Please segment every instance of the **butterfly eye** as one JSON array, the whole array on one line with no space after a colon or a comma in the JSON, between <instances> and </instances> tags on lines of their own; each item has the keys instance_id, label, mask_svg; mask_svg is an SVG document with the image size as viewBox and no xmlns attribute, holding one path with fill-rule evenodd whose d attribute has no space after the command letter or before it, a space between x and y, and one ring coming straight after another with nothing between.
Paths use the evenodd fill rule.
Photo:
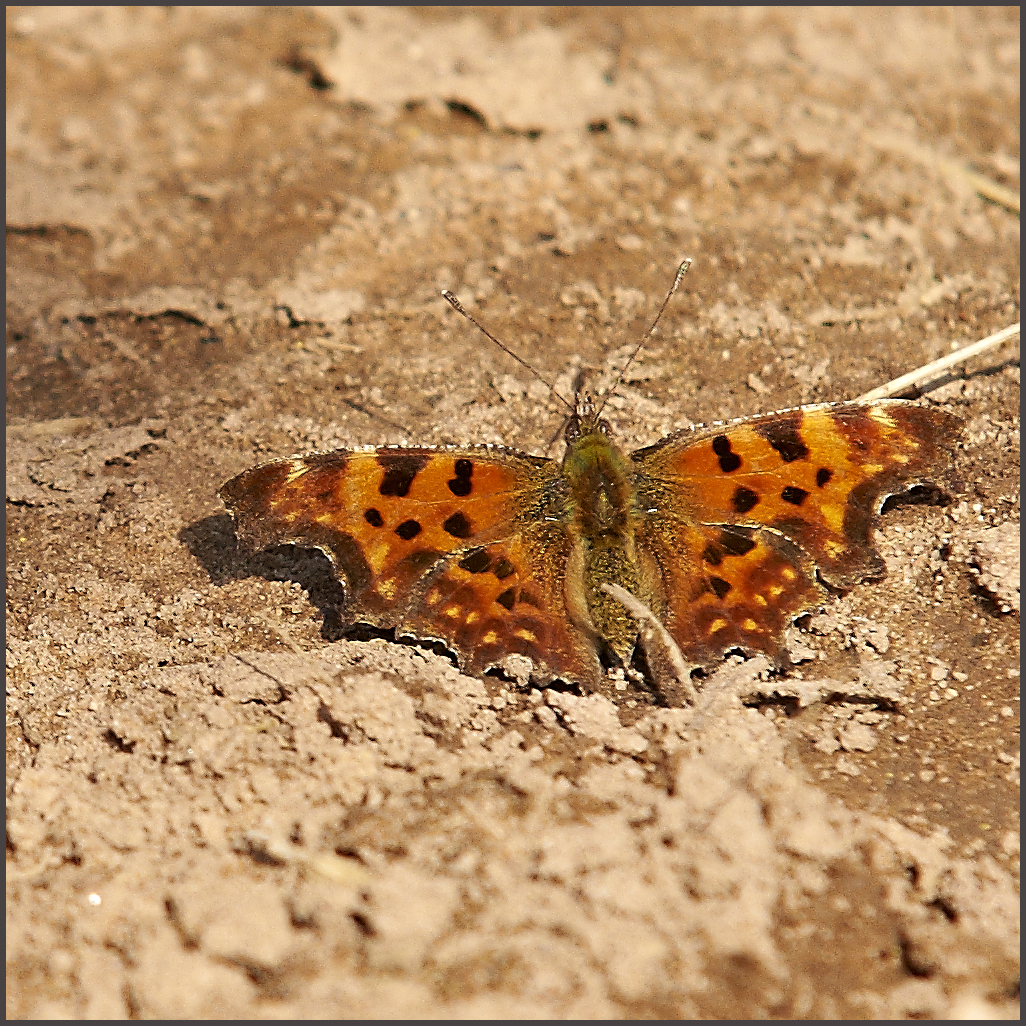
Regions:
<instances>
[{"instance_id":1,"label":"butterfly eye","mask_svg":"<svg viewBox=\"0 0 1026 1026\"><path fill-rule=\"evenodd\" d=\"M565 430L564 437L566 444L570 445L582 436L582 423L579 417L576 415L569 419Z\"/></svg>"}]
</instances>

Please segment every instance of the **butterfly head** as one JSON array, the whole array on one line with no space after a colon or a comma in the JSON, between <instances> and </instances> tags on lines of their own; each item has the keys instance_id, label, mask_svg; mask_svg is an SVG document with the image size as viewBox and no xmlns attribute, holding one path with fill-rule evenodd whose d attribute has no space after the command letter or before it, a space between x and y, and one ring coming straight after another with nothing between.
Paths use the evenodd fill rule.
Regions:
<instances>
[{"instance_id":1,"label":"butterfly head","mask_svg":"<svg viewBox=\"0 0 1026 1026\"><path fill-rule=\"evenodd\" d=\"M590 393L585 392L578 395L574 407L574 411L568 420L564 432L564 439L568 448L572 447L579 439L586 435L597 434L607 436L611 435L611 427L607 420L601 418Z\"/></svg>"}]
</instances>

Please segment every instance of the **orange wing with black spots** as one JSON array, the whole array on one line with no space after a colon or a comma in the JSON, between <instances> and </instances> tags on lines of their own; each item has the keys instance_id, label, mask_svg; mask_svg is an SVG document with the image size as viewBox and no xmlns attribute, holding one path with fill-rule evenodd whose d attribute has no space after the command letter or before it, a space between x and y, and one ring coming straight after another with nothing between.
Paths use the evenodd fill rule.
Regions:
<instances>
[{"instance_id":1,"label":"orange wing with black spots","mask_svg":"<svg viewBox=\"0 0 1026 1026\"><path fill-rule=\"evenodd\" d=\"M399 448L310 454L268 463L240 474L221 489L221 497L234 516L240 540L251 549L290 543L321 549L331 558L347 587L347 619L445 642L459 657L466 671L477 674L509 654L523 654L556 676L593 682L599 670L595 651L567 618L563 578L573 542L567 534L557 462L507 450L483 448L437 449Z\"/></svg>"},{"instance_id":2,"label":"orange wing with black spots","mask_svg":"<svg viewBox=\"0 0 1026 1026\"><path fill-rule=\"evenodd\" d=\"M826 594L817 580L813 561L792 543L770 531L682 524L672 530L662 520L639 533L639 541L655 562L660 586L652 603L688 661L707 666L732 649L765 653L777 663L787 662L783 643L784 633L797 614L821 604Z\"/></svg>"},{"instance_id":3,"label":"orange wing with black spots","mask_svg":"<svg viewBox=\"0 0 1026 1026\"><path fill-rule=\"evenodd\" d=\"M840 589L883 571L882 561L870 542L873 519L884 499L936 473L960 428L956 419L940 411L892 399L875 403L806 407L677 435L631 456L638 469L639 504L648 511L638 534L660 568L662 615L686 657L706 663L732 647L764 652L779 661L784 628L797 616L820 603L824 593L815 576Z\"/></svg>"}]
</instances>

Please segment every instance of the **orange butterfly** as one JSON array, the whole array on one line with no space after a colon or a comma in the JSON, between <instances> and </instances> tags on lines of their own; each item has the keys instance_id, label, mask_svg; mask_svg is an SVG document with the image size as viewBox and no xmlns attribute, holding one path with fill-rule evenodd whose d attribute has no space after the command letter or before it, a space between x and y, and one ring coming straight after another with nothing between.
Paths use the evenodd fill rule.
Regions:
<instances>
[{"instance_id":1,"label":"orange butterfly","mask_svg":"<svg viewBox=\"0 0 1026 1026\"><path fill-rule=\"evenodd\" d=\"M823 603L824 584L843 589L884 569L870 539L873 519L884 499L940 471L960 428L956 417L900 400L809 406L678 433L630 454L618 446L588 396L577 402L565 432L566 451L561 461L494 446L387 447L305 454L262 464L230 480L220 491L242 542L254 549L290 543L320 549L329 556L348 589L347 619L446 644L467 673L479 674L514 653L529 657L544 682L557 678L594 688L602 675L602 660L628 664L639 637L635 619L602 585L618 584L644 603L663 623L688 661L707 665L734 648L784 662L783 633L796 616ZM688 267L684 262L663 308Z\"/></svg>"}]
</instances>

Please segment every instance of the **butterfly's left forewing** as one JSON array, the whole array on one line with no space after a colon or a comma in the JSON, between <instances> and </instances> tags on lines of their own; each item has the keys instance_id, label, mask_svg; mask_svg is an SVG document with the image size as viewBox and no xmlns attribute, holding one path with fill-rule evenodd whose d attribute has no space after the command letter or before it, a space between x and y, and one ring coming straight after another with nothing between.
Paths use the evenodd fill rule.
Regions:
<instances>
[{"instance_id":1,"label":"butterfly's left forewing","mask_svg":"<svg viewBox=\"0 0 1026 1026\"><path fill-rule=\"evenodd\" d=\"M507 449L459 449L389 448L352 452L315 453L272 462L245 472L224 485L220 495L236 520L239 538L251 548L290 543L318 548L328 554L347 587L347 619L399 630L414 637L440 639L456 653L467 672L478 673L510 654L528 655L541 670L591 683L599 668L593 647L567 619L563 585L572 547L562 512L559 479L554 462Z\"/></svg>"}]
</instances>

